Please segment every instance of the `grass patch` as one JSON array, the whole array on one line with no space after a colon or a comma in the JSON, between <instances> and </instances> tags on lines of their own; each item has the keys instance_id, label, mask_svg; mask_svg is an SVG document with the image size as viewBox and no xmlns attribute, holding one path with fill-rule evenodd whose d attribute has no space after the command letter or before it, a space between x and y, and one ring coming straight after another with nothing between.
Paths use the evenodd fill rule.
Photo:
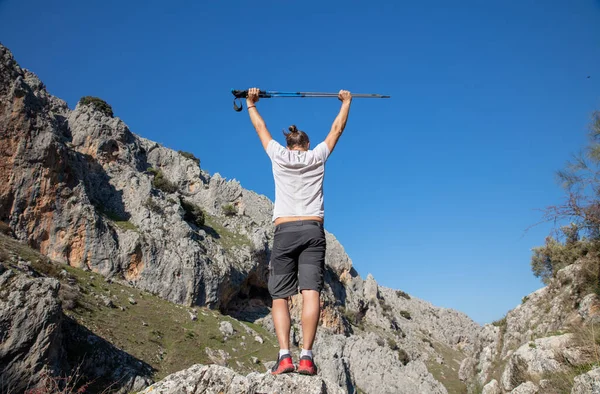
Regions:
<instances>
[{"instance_id":1,"label":"grass patch","mask_svg":"<svg viewBox=\"0 0 600 394\"><path fill-rule=\"evenodd\" d=\"M205 219L206 217L205 224L213 230L218 234L217 240L218 240L223 248L227 251L231 251L237 248L252 248L252 243L250 239L246 236L242 234L232 231L223 226L218 218L215 217L208 214L206 214Z\"/></svg>"},{"instance_id":2,"label":"grass patch","mask_svg":"<svg viewBox=\"0 0 600 394\"><path fill-rule=\"evenodd\" d=\"M235 206L231 204L225 204L222 206L223 214L226 216L233 216L237 215L237 210Z\"/></svg>"},{"instance_id":3,"label":"grass patch","mask_svg":"<svg viewBox=\"0 0 600 394\"><path fill-rule=\"evenodd\" d=\"M114 221L113 223L118 227L123 230L130 231L134 231L139 232L139 228L134 224L129 221Z\"/></svg>"},{"instance_id":4,"label":"grass patch","mask_svg":"<svg viewBox=\"0 0 600 394\"><path fill-rule=\"evenodd\" d=\"M254 371L263 371L264 367L252 363L251 356L256 357L260 360L270 360L278 347L274 338L262 329L261 334L265 343L261 344L255 341L253 335L247 333L239 322L216 311L203 308L196 308L197 320L192 322L189 312L190 308L173 304L147 292L131 288L115 283L106 283L103 277L68 266L67 271L75 277L82 290L82 294L75 309L64 312L78 322L123 350L146 362L157 370L154 379L161 379L171 373L187 368L196 363L209 364L213 363L204 349L208 347L214 350L224 350L231 356L227 366L241 373L248 373ZM219 329L220 322L225 320L230 321L236 332L225 341ZM100 304L95 297L96 293L110 298L118 308L110 308ZM127 299L132 296L137 304L131 305ZM125 307L124 312L118 307Z\"/></svg>"},{"instance_id":5,"label":"grass patch","mask_svg":"<svg viewBox=\"0 0 600 394\"><path fill-rule=\"evenodd\" d=\"M428 340L430 344L442 358L445 361L441 364L434 360L427 360L426 363L428 370L435 378L437 380L441 382L447 390L449 394L467 394L467 385L460 380L458 374L462 360L466 357L464 354L457 350L438 342L434 344L429 340Z\"/></svg>"},{"instance_id":6,"label":"grass patch","mask_svg":"<svg viewBox=\"0 0 600 394\"><path fill-rule=\"evenodd\" d=\"M147 363L156 370L154 379L159 380L171 373L187 368L196 363L213 364L205 351L206 347L216 350L222 349L230 354L228 366L239 373L264 372L265 366L253 363L252 356L263 362L273 360L278 348L276 338L262 327L255 324L238 321L217 311L199 307L193 308L198 319L193 322L190 316L191 308L171 303L145 291L105 280L100 274L53 262L16 240L0 234L0 249L9 262L19 257L30 262L33 269L44 275L57 278L61 283L61 291L66 290L65 295L61 297L65 314L117 347ZM218 327L222 321L229 321L236 332L225 341ZM250 328L263 338L263 345L254 340L255 334L246 332L245 326ZM110 298L116 308L104 306L99 295ZM136 300L135 306L129 302L130 296ZM66 298L73 301L67 309ZM68 275L60 275L64 269Z\"/></svg>"},{"instance_id":7,"label":"grass patch","mask_svg":"<svg viewBox=\"0 0 600 394\"><path fill-rule=\"evenodd\" d=\"M100 215L106 218L120 229L139 232L139 228L134 224L128 220L130 215L125 216L117 214L111 211L107 210L100 206L95 206Z\"/></svg>"}]
</instances>

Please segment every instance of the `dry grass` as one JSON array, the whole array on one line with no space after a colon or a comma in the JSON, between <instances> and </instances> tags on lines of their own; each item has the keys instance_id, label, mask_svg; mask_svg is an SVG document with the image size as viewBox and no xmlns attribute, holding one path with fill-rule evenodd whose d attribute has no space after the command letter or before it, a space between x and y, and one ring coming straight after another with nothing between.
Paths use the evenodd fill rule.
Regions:
<instances>
[{"instance_id":1,"label":"dry grass","mask_svg":"<svg viewBox=\"0 0 600 394\"><path fill-rule=\"evenodd\" d=\"M548 394L570 394L574 383L574 378L582 374L586 373L600 365L600 325L592 323L574 326L570 330L573 334L573 341L571 345L583 352L582 357L582 362L577 364L572 364L566 359L561 360L566 367L564 370L546 374L541 378L548 379L550 388Z\"/></svg>"}]
</instances>

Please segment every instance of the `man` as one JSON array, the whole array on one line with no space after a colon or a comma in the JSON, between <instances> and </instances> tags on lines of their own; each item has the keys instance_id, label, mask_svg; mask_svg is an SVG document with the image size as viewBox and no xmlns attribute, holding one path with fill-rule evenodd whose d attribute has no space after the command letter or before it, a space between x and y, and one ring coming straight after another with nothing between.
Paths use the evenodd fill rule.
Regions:
<instances>
[{"instance_id":1,"label":"man","mask_svg":"<svg viewBox=\"0 0 600 394\"><path fill-rule=\"evenodd\" d=\"M313 360L312 348L316 333L320 314L320 293L322 289L326 246L325 234L323 229L324 217L323 186L325 162L333 151L346 125L352 98L351 93L342 89L337 97L342 101L341 108L325 140L311 151L308 135L294 126L289 127L289 133L284 132L287 148L283 147L273 139L257 109L256 105L259 100L259 89L253 88L248 91L247 102L248 113L263 146L271 160L275 186L275 203L273 217L275 232L269 271L268 287L273 300L272 315L280 348L278 359L272 370L272 374L290 373L295 369L290 352L289 340L291 323L288 303L289 297L301 291L303 302L302 316L303 346L297 371L302 374L314 375L318 372Z\"/></svg>"}]
</instances>

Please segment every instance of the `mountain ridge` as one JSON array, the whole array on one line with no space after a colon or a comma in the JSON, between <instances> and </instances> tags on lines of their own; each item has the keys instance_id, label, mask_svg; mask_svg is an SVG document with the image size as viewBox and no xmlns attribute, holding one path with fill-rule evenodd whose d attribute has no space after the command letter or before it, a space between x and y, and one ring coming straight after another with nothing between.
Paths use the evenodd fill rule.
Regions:
<instances>
[{"instance_id":1,"label":"mountain ridge","mask_svg":"<svg viewBox=\"0 0 600 394\"><path fill-rule=\"evenodd\" d=\"M10 234L52 260L105 278L186 308L206 308L231 316L235 325L245 320L274 333L270 312L270 299L267 289L267 269L273 237L272 203L268 198L243 188L240 182L201 170L200 160L185 152L178 152L132 133L121 119L113 117L109 105L99 99L87 98L71 110L64 101L50 95L36 75L19 67L9 50L0 44L0 221L7 224ZM315 360L320 367L321 389L336 386L346 392L392 393L461 393L482 391L487 393L538 392L543 385L538 375L549 372L534 361L547 356L541 349L571 349L573 363L588 362L585 354L566 337L548 339L551 329L539 331L540 338L533 338L535 330L521 320L539 320L537 327L562 328L563 324L547 322L543 313L521 313L525 307L510 311L503 324L480 326L460 311L438 307L400 291L380 286L371 274L363 280L335 236L326 231L327 244L325 286L321 296L322 311L315 349ZM213 376L215 380L251 385L254 379L208 367L190 366L190 371L164 380L166 386L171 379ZM565 283L536 293L568 292L577 290L577 269L564 269ZM301 343L300 318L301 298L295 296L291 301L293 345ZM78 288L95 294L107 312L114 289L99 291L89 277ZM2 261L8 285L21 280L20 262L9 256ZM233 358L226 350L206 350L213 364L227 364ZM598 299L579 292L568 301L596 305ZM0 315L11 328L15 323L6 304L0 304ZM35 354L36 368L52 364L45 355ZM558 303L556 317L575 313ZM545 310L530 296L530 309ZM148 373L134 384L149 385ZM34 275L28 281L30 287L43 279ZM541 350L536 353L527 348L530 341ZM9 293L18 298L18 288L9 287ZM259 362L256 372L268 366L268 362ZM55 286L68 288L69 282L62 281ZM52 303L66 309L65 301ZM231 332L226 323L222 332ZM595 314L585 314L584 322ZM132 344L124 339L123 348ZM93 378L95 371L85 371ZM208 387L217 381L209 380Z\"/></svg>"}]
</instances>

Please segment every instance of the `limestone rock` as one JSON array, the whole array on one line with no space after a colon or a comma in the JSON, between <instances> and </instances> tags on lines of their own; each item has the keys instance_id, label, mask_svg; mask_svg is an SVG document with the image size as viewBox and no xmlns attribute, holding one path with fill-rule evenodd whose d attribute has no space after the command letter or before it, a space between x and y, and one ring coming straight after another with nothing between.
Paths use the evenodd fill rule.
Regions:
<instances>
[{"instance_id":1,"label":"limestone rock","mask_svg":"<svg viewBox=\"0 0 600 394\"><path fill-rule=\"evenodd\" d=\"M378 297L378 285L374 278L371 274L369 274L366 279L364 285L364 298L365 298L367 302L371 302L375 303L377 301Z\"/></svg>"},{"instance_id":2,"label":"limestone rock","mask_svg":"<svg viewBox=\"0 0 600 394\"><path fill-rule=\"evenodd\" d=\"M526 382L521 384L513 390L512 389L511 394L537 394L539 389L533 382Z\"/></svg>"},{"instance_id":3,"label":"limestone rock","mask_svg":"<svg viewBox=\"0 0 600 394\"><path fill-rule=\"evenodd\" d=\"M227 394L250 393L278 394L285 393L312 394L340 394L345 393L342 389L318 376L310 377L297 374L289 374L274 376L268 373L260 374L255 372L245 376L237 374L230 369L221 366L197 364L187 369L170 375L161 381L147 388L141 393L148 394L187 394L218 393Z\"/></svg>"},{"instance_id":4,"label":"limestone rock","mask_svg":"<svg viewBox=\"0 0 600 394\"><path fill-rule=\"evenodd\" d=\"M537 339L520 347L516 352L512 354L502 376L502 384L504 389L508 391L527 381L529 376L540 376L546 373L550 373L559 371L565 368L565 363L570 363L575 365L581 363L581 356L579 352L571 348L571 344L573 337L572 333L563 335Z\"/></svg>"},{"instance_id":5,"label":"limestone rock","mask_svg":"<svg viewBox=\"0 0 600 394\"><path fill-rule=\"evenodd\" d=\"M418 361L411 362L404 366L397 356L390 348L378 345L375 334L370 334L365 337L352 336L348 338L341 335L327 335L321 332L315 345L315 361L321 370L320 374L326 379L336 383L349 392L359 389L365 392L382 393L412 393L416 392L443 393L447 392L443 385L434 379L422 362Z\"/></svg>"},{"instance_id":6,"label":"limestone rock","mask_svg":"<svg viewBox=\"0 0 600 394\"><path fill-rule=\"evenodd\" d=\"M484 386L481 394L502 394L502 391L499 384L497 380L493 379L488 383Z\"/></svg>"},{"instance_id":7,"label":"limestone rock","mask_svg":"<svg viewBox=\"0 0 600 394\"><path fill-rule=\"evenodd\" d=\"M574 378L574 384L572 389L571 394L600 394L600 368L596 368L586 373L581 375Z\"/></svg>"},{"instance_id":8,"label":"limestone rock","mask_svg":"<svg viewBox=\"0 0 600 394\"><path fill-rule=\"evenodd\" d=\"M529 375L538 375L562 370L568 365L581 365L591 362L589 346L572 339L573 335L563 333L582 330L582 326L596 323L600 310L598 296L590 291L586 284L586 272L582 261L578 261L560 270L548 285L524 297L522 303L507 313L506 317L497 321L492 325L486 325L478 333L474 352L477 365L474 369L471 361L464 361L461 370L461 380L467 378L469 386L485 385L493 374L493 365L507 365L502 372L501 384L504 390L509 391L526 382ZM540 392L546 390L542 385L540 381Z\"/></svg>"},{"instance_id":9,"label":"limestone rock","mask_svg":"<svg viewBox=\"0 0 600 394\"><path fill-rule=\"evenodd\" d=\"M26 387L35 388L41 381L40 375L43 369L47 370L50 376L59 376L70 375L76 367L82 382L101 378L118 383L113 387L119 394L141 389L151 383L152 368L146 364L123 352L70 319L63 315L58 297L59 284L58 280L47 278L31 278L24 274L12 275L2 285L3 295L0 299L0 328L5 329L0 346L0 363L3 367L0 373L0 381L7 392L22 392ZM13 271L6 271L2 277L6 277ZM72 360L77 365L70 365L67 360ZM81 358L83 348L86 356Z\"/></svg>"},{"instance_id":10,"label":"limestone rock","mask_svg":"<svg viewBox=\"0 0 600 394\"><path fill-rule=\"evenodd\" d=\"M231 358L230 354L224 350L222 349L213 349L209 347L205 347L205 351L207 355L213 363L214 363L221 366L227 366L228 362Z\"/></svg>"},{"instance_id":11,"label":"limestone rock","mask_svg":"<svg viewBox=\"0 0 600 394\"><path fill-rule=\"evenodd\" d=\"M219 329L222 334L227 337L232 336L234 333L234 329L232 325L229 321L221 321L219 327Z\"/></svg>"},{"instance_id":12,"label":"limestone rock","mask_svg":"<svg viewBox=\"0 0 600 394\"><path fill-rule=\"evenodd\" d=\"M9 283L3 283L2 288L7 294L6 298L0 298L0 326L2 330L2 340L0 344L0 363L3 367L0 373L0 380L5 388L9 387L16 392L24 391L26 387L34 387L40 382L40 374L45 366L56 372L67 368L64 351L62 347L62 336L61 325L63 317L58 296L59 284L57 280L44 278L30 279L23 275L18 275ZM7 271L2 276L6 276L11 271Z\"/></svg>"}]
</instances>

